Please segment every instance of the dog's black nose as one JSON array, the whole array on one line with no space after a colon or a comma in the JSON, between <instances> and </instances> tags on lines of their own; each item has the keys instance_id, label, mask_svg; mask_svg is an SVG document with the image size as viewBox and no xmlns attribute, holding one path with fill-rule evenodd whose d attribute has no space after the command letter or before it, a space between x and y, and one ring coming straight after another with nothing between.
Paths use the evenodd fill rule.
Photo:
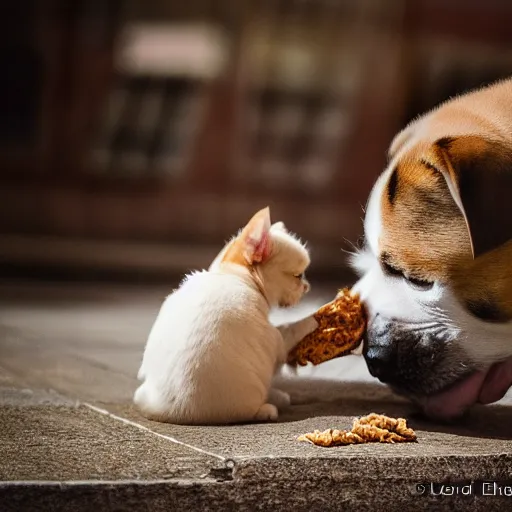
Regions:
<instances>
[{"instance_id":1,"label":"dog's black nose","mask_svg":"<svg viewBox=\"0 0 512 512\"><path fill-rule=\"evenodd\" d=\"M391 348L386 346L374 346L369 346L364 355L368 368L372 376L379 378L381 381L386 382L392 378L393 370L392 366L393 352Z\"/></svg>"}]
</instances>

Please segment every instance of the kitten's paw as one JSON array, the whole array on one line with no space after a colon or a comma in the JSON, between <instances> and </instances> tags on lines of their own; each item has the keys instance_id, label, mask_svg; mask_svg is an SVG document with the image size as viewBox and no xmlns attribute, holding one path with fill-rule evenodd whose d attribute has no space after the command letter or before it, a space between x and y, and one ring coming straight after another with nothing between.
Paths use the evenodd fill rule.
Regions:
<instances>
[{"instance_id":1,"label":"kitten's paw","mask_svg":"<svg viewBox=\"0 0 512 512\"><path fill-rule=\"evenodd\" d=\"M278 416L278 410L275 405L268 403L264 403L260 408L256 414L254 419L258 421L262 421L277 420Z\"/></svg>"},{"instance_id":2,"label":"kitten's paw","mask_svg":"<svg viewBox=\"0 0 512 512\"><path fill-rule=\"evenodd\" d=\"M303 326L302 324L304 336L308 335L314 331L319 327L319 323L317 321L314 317L315 316L311 316L306 318L303 320Z\"/></svg>"},{"instance_id":3,"label":"kitten's paw","mask_svg":"<svg viewBox=\"0 0 512 512\"><path fill-rule=\"evenodd\" d=\"M289 394L279 389L271 388L269 391L267 400L271 404L275 405L279 410L290 406L291 400Z\"/></svg>"}]
</instances>

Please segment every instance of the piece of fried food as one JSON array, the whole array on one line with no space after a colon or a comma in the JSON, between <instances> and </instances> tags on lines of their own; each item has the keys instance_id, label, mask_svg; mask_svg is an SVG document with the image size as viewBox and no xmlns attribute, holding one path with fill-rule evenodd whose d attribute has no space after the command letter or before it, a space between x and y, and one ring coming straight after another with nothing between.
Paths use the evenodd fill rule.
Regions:
<instances>
[{"instance_id":1,"label":"piece of fried food","mask_svg":"<svg viewBox=\"0 0 512 512\"><path fill-rule=\"evenodd\" d=\"M289 354L287 360L288 364L305 366L309 362L316 365L329 360L346 355L358 347L362 341L366 328L366 314L364 308L357 295L351 295L349 288L342 289L333 301L323 306L315 313L314 317L319 324L318 328L300 341Z\"/></svg>"},{"instance_id":2,"label":"piece of fried food","mask_svg":"<svg viewBox=\"0 0 512 512\"><path fill-rule=\"evenodd\" d=\"M390 431L410 441L416 441L416 435L413 429L407 427L406 419L402 418L397 419L374 413L372 413L354 421L354 427L356 423L359 425L369 425Z\"/></svg>"},{"instance_id":3,"label":"piece of fried food","mask_svg":"<svg viewBox=\"0 0 512 512\"><path fill-rule=\"evenodd\" d=\"M344 430L332 429L328 429L322 432L316 429L314 432L304 434L298 437L298 441L307 441L313 444L326 447L343 445L354 444L359 444L364 442L362 438L357 434Z\"/></svg>"},{"instance_id":4,"label":"piece of fried food","mask_svg":"<svg viewBox=\"0 0 512 512\"><path fill-rule=\"evenodd\" d=\"M373 442L389 443L413 442L417 441L417 436L413 429L407 427L406 419L400 418L397 419L373 413L367 416L355 419L351 431L332 429L328 429L322 432L317 430L311 433L307 433L298 437L298 441L306 441L316 445L326 447Z\"/></svg>"}]
</instances>

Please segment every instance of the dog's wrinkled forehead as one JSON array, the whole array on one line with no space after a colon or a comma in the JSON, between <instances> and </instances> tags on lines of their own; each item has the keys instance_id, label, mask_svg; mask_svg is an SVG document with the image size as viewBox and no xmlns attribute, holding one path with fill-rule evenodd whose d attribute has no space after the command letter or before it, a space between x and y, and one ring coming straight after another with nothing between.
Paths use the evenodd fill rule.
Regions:
<instances>
[{"instance_id":1,"label":"dog's wrinkled forehead","mask_svg":"<svg viewBox=\"0 0 512 512\"><path fill-rule=\"evenodd\" d=\"M382 227L379 242L379 255L384 255L390 265L400 270L404 270L418 279L442 280L447 278L450 268L460 262L471 258L471 243L464 219L449 190L444 178L423 156L424 152L421 148L413 148L399 159L394 159L385 173L379 198Z\"/></svg>"}]
</instances>

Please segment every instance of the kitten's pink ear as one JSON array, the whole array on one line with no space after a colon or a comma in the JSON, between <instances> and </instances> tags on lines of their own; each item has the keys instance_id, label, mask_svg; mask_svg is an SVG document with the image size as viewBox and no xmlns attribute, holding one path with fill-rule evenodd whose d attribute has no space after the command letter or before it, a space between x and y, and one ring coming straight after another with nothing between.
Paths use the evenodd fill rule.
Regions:
<instances>
[{"instance_id":1,"label":"kitten's pink ear","mask_svg":"<svg viewBox=\"0 0 512 512\"><path fill-rule=\"evenodd\" d=\"M271 225L269 207L266 207L255 214L243 230L241 235L243 246L243 254L244 258L249 265L263 262L270 256L271 250L271 242L269 233Z\"/></svg>"}]
</instances>

